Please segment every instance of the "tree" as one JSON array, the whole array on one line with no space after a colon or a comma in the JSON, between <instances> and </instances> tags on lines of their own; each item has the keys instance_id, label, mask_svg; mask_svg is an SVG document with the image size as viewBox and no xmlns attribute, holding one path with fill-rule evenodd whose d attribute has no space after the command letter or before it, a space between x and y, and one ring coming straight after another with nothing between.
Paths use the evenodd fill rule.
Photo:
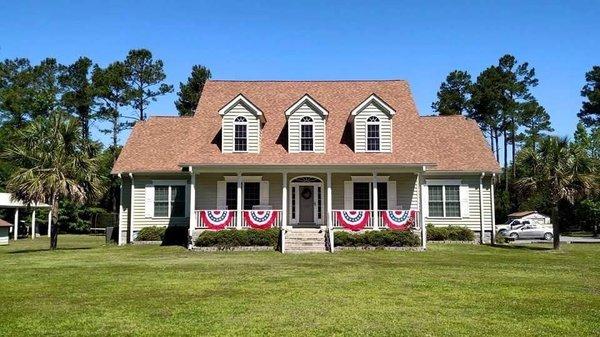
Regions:
<instances>
[{"instance_id":1,"label":"tree","mask_svg":"<svg viewBox=\"0 0 600 337\"><path fill-rule=\"evenodd\" d=\"M22 58L11 60L4 60L0 65L0 121L16 128L23 126L27 119L29 109L33 95L31 82L32 82L32 67L28 59Z\"/></svg>"},{"instance_id":2,"label":"tree","mask_svg":"<svg viewBox=\"0 0 600 337\"><path fill-rule=\"evenodd\" d=\"M496 159L499 163L499 144L498 140L503 126L501 122L501 109L503 97L501 83L502 85L502 74L499 68L495 66L491 66L481 72L476 81L471 88L471 106L472 108L468 114L468 117L474 119L479 125L483 132L489 132L492 149L496 155Z\"/></svg>"},{"instance_id":3,"label":"tree","mask_svg":"<svg viewBox=\"0 0 600 337\"><path fill-rule=\"evenodd\" d=\"M58 230L59 202L63 200L68 200L78 203L82 203L100 196L104 185L101 178L97 173L97 160L89 155L88 143L81 138L81 130L76 120L60 112L54 112L47 118L37 118L27 127L19 131L17 140L2 153L3 157L14 163L17 168L7 182L7 190L12 193L18 198L28 203L47 203L51 205L52 214L51 249L57 249Z\"/></svg>"},{"instance_id":4,"label":"tree","mask_svg":"<svg viewBox=\"0 0 600 337\"><path fill-rule=\"evenodd\" d=\"M542 193L551 200L552 208L552 218L554 234L554 248L558 249L560 245L560 233L561 225L558 215L559 204L564 202L573 205L576 201L588 195L598 187L598 179L596 169L592 160L580 147L570 145L568 139L551 136L543 138L537 151L530 148L523 149L521 155L524 161L528 161L533 168L535 173L530 176L518 179L518 185L522 190L531 194L535 192Z\"/></svg>"},{"instance_id":5,"label":"tree","mask_svg":"<svg viewBox=\"0 0 600 337\"><path fill-rule=\"evenodd\" d=\"M127 93L129 89L129 85L126 81L127 75L127 70L125 65L121 62L116 61L103 69L96 65L93 70L92 79L95 94L102 101L98 117L109 122L112 128L108 129L104 129L100 132L112 134L112 146L115 150L118 146L118 137L121 132L133 124L127 121L123 122L120 109L130 103L130 99Z\"/></svg>"},{"instance_id":6,"label":"tree","mask_svg":"<svg viewBox=\"0 0 600 337\"><path fill-rule=\"evenodd\" d=\"M63 91L59 81L59 76L63 66L58 63L54 58L46 58L40 62L40 64L33 67L31 71L32 80L31 85L32 85L30 105L28 108L29 118L34 119L41 116L46 117L59 109L60 103L59 94Z\"/></svg>"},{"instance_id":7,"label":"tree","mask_svg":"<svg viewBox=\"0 0 600 337\"><path fill-rule=\"evenodd\" d=\"M180 116L193 116L201 95L206 81L211 78L211 73L209 69L204 66L198 65L193 65L191 76L187 78L187 83L180 82L179 85L178 99L175 104Z\"/></svg>"},{"instance_id":8,"label":"tree","mask_svg":"<svg viewBox=\"0 0 600 337\"><path fill-rule=\"evenodd\" d=\"M162 83L166 77L163 68L163 64L162 60L154 60L151 52L146 49L138 49L129 51L124 64L127 71L127 76L126 80L129 86L127 91L132 107L138 111L139 120L146 120L146 110L151 101L155 101L158 96L172 92L174 86Z\"/></svg>"},{"instance_id":9,"label":"tree","mask_svg":"<svg viewBox=\"0 0 600 337\"><path fill-rule=\"evenodd\" d=\"M535 150L537 144L542 136L545 136L544 131L551 132L555 130L551 127L550 117L544 108L536 100L532 100L521 105L521 112L519 122L525 129L523 133L519 134L517 138L525 144L525 146L531 146Z\"/></svg>"},{"instance_id":10,"label":"tree","mask_svg":"<svg viewBox=\"0 0 600 337\"><path fill-rule=\"evenodd\" d=\"M580 111L577 115L586 126L591 127L600 127L600 66L594 66L591 71L587 72L585 76L587 84L581 89L581 96L586 98L587 100L582 103L582 107Z\"/></svg>"},{"instance_id":11,"label":"tree","mask_svg":"<svg viewBox=\"0 0 600 337\"><path fill-rule=\"evenodd\" d=\"M470 75L465 71L455 70L449 74L441 85L437 95L438 100L432 104L432 109L442 115L457 115L468 114L471 105L470 102L470 95L472 84Z\"/></svg>"},{"instance_id":12,"label":"tree","mask_svg":"<svg viewBox=\"0 0 600 337\"><path fill-rule=\"evenodd\" d=\"M90 122L96 118L93 109L96 103L96 93L93 87L91 78L92 62L88 57L81 57L74 63L64 68L59 76L59 80L64 90L61 100L63 105L69 112L77 117L81 126L83 140L90 141Z\"/></svg>"}]
</instances>

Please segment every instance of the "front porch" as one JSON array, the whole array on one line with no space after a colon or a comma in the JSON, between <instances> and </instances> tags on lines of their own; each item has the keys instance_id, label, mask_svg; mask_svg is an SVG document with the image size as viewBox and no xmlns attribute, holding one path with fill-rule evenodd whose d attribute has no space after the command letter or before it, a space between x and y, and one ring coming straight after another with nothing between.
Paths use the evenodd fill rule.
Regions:
<instances>
[{"instance_id":1,"label":"front porch","mask_svg":"<svg viewBox=\"0 0 600 337\"><path fill-rule=\"evenodd\" d=\"M356 172L313 172L308 174L297 172L239 172L227 173L205 172L197 170L192 173L190 183L191 204L195 206L190 217L190 230L193 237L204 230L281 228L284 243L287 232L301 228L313 228L327 234L332 243L333 231L400 230L410 230L422 237L422 247L426 244L421 208L419 181L421 177L421 171L389 172L360 171Z\"/></svg>"}]
</instances>

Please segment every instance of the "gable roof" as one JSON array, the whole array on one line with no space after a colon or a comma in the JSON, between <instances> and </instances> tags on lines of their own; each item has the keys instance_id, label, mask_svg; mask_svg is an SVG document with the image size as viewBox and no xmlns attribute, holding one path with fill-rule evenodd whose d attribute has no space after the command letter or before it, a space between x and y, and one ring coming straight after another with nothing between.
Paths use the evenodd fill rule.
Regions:
<instances>
[{"instance_id":1,"label":"gable roof","mask_svg":"<svg viewBox=\"0 0 600 337\"><path fill-rule=\"evenodd\" d=\"M376 95L377 94L373 94L370 96L356 107L356 108L352 110L351 115L351 116L355 116L363 110L370 104L372 103L374 104L385 113L386 113L390 116L391 116L395 115L396 111Z\"/></svg>"},{"instance_id":2,"label":"gable roof","mask_svg":"<svg viewBox=\"0 0 600 337\"><path fill-rule=\"evenodd\" d=\"M257 107L242 94L241 93L238 95L223 107L219 111L219 115L223 116L236 106L240 104L244 106L252 113L260 118L264 123L264 116L261 110Z\"/></svg>"},{"instance_id":3,"label":"gable roof","mask_svg":"<svg viewBox=\"0 0 600 337\"><path fill-rule=\"evenodd\" d=\"M181 171L181 166L266 165L365 165L429 166L437 171L499 172L499 166L476 123L461 116L441 117L419 117L407 82L400 80L368 81L234 81L208 80L193 118L154 118L136 125L112 172ZM220 134L221 122L219 111L240 94L260 109L267 121L261 132L261 153L220 153ZM396 112L393 125L393 153L355 153L353 149L351 127L348 121L352 111L370 98L374 94ZM306 94L328 111L328 120L326 124L326 153L291 153L287 151L286 119L285 111L302 99Z\"/></svg>"},{"instance_id":4,"label":"gable roof","mask_svg":"<svg viewBox=\"0 0 600 337\"><path fill-rule=\"evenodd\" d=\"M285 111L285 116L289 116L292 114L299 108L304 104L308 105L319 113L323 116L325 117L328 115L328 111L317 102L311 97L307 94L303 96L295 103L289 108Z\"/></svg>"}]
</instances>

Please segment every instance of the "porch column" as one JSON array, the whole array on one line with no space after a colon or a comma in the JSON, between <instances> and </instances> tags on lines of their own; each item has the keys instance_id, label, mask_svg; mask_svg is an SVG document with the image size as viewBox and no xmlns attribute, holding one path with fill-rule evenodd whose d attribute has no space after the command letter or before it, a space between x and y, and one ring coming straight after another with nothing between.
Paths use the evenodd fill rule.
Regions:
<instances>
[{"instance_id":1,"label":"porch column","mask_svg":"<svg viewBox=\"0 0 600 337\"><path fill-rule=\"evenodd\" d=\"M483 178L485 174L486 173L481 173L479 180L479 205L480 213L480 243L484 245L484 233L485 235L484 226L484 222L483 201Z\"/></svg>"},{"instance_id":2,"label":"porch column","mask_svg":"<svg viewBox=\"0 0 600 337\"><path fill-rule=\"evenodd\" d=\"M421 234L422 248L426 250L427 236L426 227L425 223L424 200L424 187L425 187L422 173L418 173L417 179L419 191L419 220L421 228Z\"/></svg>"},{"instance_id":3,"label":"porch column","mask_svg":"<svg viewBox=\"0 0 600 337\"><path fill-rule=\"evenodd\" d=\"M19 207L15 208L14 219L14 231L13 236L14 234L14 240L16 241L18 237L18 225L19 211Z\"/></svg>"},{"instance_id":4,"label":"porch column","mask_svg":"<svg viewBox=\"0 0 600 337\"><path fill-rule=\"evenodd\" d=\"M378 203L378 198L377 177L377 172L373 172L372 194L373 206L372 214L373 220L373 230L379 230Z\"/></svg>"},{"instance_id":5,"label":"porch column","mask_svg":"<svg viewBox=\"0 0 600 337\"><path fill-rule=\"evenodd\" d=\"M35 237L36 233L36 211L34 207L32 211L31 226L31 237L32 241Z\"/></svg>"},{"instance_id":6,"label":"porch column","mask_svg":"<svg viewBox=\"0 0 600 337\"><path fill-rule=\"evenodd\" d=\"M490 184L490 200L491 206L490 204L491 210L491 225L492 229L491 236L491 243L493 246L496 242L496 231L495 214L495 210L494 191L494 187L495 173L491 175Z\"/></svg>"},{"instance_id":7,"label":"porch column","mask_svg":"<svg viewBox=\"0 0 600 337\"><path fill-rule=\"evenodd\" d=\"M281 202L282 206L281 219L281 227L284 231L285 230L288 222L288 215L287 211L288 207L287 203L288 199L287 178L287 172L283 172L282 175L282 198Z\"/></svg>"},{"instance_id":8,"label":"porch column","mask_svg":"<svg viewBox=\"0 0 600 337\"><path fill-rule=\"evenodd\" d=\"M50 209L48 213L48 217L47 221L48 225L47 236L50 237L51 237L51 233L52 219L52 210Z\"/></svg>"},{"instance_id":9,"label":"porch column","mask_svg":"<svg viewBox=\"0 0 600 337\"><path fill-rule=\"evenodd\" d=\"M327 172L327 197L326 195L327 201L327 226L329 229L329 238L330 252L333 253L334 251L334 247L333 226L332 203L332 190L331 186L332 182L331 172Z\"/></svg>"},{"instance_id":10,"label":"porch column","mask_svg":"<svg viewBox=\"0 0 600 337\"><path fill-rule=\"evenodd\" d=\"M134 178L132 173L129 173L130 178L131 182L130 195L131 195L130 200L130 224L128 236L128 242L131 243L133 242L133 238L134 220L135 219L134 212L135 187L134 182Z\"/></svg>"},{"instance_id":11,"label":"porch column","mask_svg":"<svg viewBox=\"0 0 600 337\"><path fill-rule=\"evenodd\" d=\"M118 223L117 242L118 246L123 244L122 235L122 231L123 223L122 219L123 211L123 181L120 173L119 172L118 177L120 179L119 192L119 204Z\"/></svg>"},{"instance_id":12,"label":"porch column","mask_svg":"<svg viewBox=\"0 0 600 337\"><path fill-rule=\"evenodd\" d=\"M241 212L242 206L242 176L240 172L238 172L237 175L237 195L236 202L237 200L236 211L236 228L241 230L242 226L242 210Z\"/></svg>"},{"instance_id":13,"label":"porch column","mask_svg":"<svg viewBox=\"0 0 600 337\"><path fill-rule=\"evenodd\" d=\"M189 170L191 174L190 181L190 186L189 191L190 189L189 206L189 228L190 246L187 248L192 249L192 240L194 229L196 228L195 203L195 178L196 174L193 171L193 169L190 165Z\"/></svg>"}]
</instances>

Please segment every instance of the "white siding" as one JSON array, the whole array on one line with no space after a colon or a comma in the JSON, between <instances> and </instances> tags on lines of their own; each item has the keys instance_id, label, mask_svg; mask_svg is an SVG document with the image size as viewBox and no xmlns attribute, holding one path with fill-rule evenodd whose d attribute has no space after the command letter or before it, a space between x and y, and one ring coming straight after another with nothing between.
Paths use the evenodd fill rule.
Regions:
<instances>
[{"instance_id":1,"label":"white siding","mask_svg":"<svg viewBox=\"0 0 600 337\"><path fill-rule=\"evenodd\" d=\"M128 229L130 224L129 219L130 219L131 197L131 180L127 178L123 177L122 180L122 192L120 202L121 211L120 214L120 230L120 244L123 244L127 242L128 234Z\"/></svg>"},{"instance_id":2,"label":"white siding","mask_svg":"<svg viewBox=\"0 0 600 337\"><path fill-rule=\"evenodd\" d=\"M462 184L468 185L469 195L468 194L469 204L469 212L468 217L454 218L435 218L425 217L425 224L431 224L437 227L441 227L450 225L463 226L475 231L480 231L480 218L479 187L479 175L472 175L468 176L446 176L442 177L438 176L429 176L424 179L460 179ZM488 231L491 230L491 221L490 188L490 177L486 176L483 180L483 201L484 223L484 230Z\"/></svg>"},{"instance_id":3,"label":"white siding","mask_svg":"<svg viewBox=\"0 0 600 337\"><path fill-rule=\"evenodd\" d=\"M222 153L230 153L234 152L234 121L238 116L242 116L246 118L248 123L247 130L247 152L254 153L260 153L260 132L261 134L260 125L260 119L248 110L244 105L240 103L235 106L222 117Z\"/></svg>"},{"instance_id":4,"label":"white siding","mask_svg":"<svg viewBox=\"0 0 600 337\"><path fill-rule=\"evenodd\" d=\"M308 104L304 103L288 118L288 151L291 153L300 152L300 120L307 115L313 119L313 142L314 152L323 153L325 152L325 119Z\"/></svg>"},{"instance_id":5,"label":"white siding","mask_svg":"<svg viewBox=\"0 0 600 337\"><path fill-rule=\"evenodd\" d=\"M392 122L391 118L374 104L371 103L356 115L354 119L354 144L355 152L367 152L366 137L366 120L372 116L377 116L380 121L380 152L392 152Z\"/></svg>"}]
</instances>

